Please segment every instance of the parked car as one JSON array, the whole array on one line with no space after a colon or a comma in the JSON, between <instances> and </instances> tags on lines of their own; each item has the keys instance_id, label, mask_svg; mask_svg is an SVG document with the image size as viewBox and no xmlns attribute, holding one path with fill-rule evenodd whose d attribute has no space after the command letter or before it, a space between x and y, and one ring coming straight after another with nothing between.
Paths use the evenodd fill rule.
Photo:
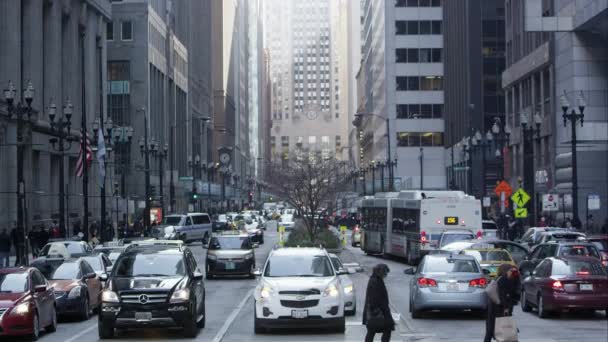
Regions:
<instances>
[{"instance_id":1,"label":"parked car","mask_svg":"<svg viewBox=\"0 0 608 342\"><path fill-rule=\"evenodd\" d=\"M39 257L51 258L61 258L65 259L81 257L82 256L89 255L92 253L92 249L90 245L83 241L55 241L47 244L42 248L40 252Z\"/></svg>"},{"instance_id":2,"label":"parked car","mask_svg":"<svg viewBox=\"0 0 608 342\"><path fill-rule=\"evenodd\" d=\"M41 330L45 329L49 333L57 330L57 313L55 307L55 295L52 287L40 272L35 268L21 268L8 268L0 269L0 337L9 336L13 337L20 336L25 336L35 341L39 338Z\"/></svg>"},{"instance_id":3,"label":"parked car","mask_svg":"<svg viewBox=\"0 0 608 342\"><path fill-rule=\"evenodd\" d=\"M498 235L498 228L495 222L491 220L482 220L482 234L483 238L500 238Z\"/></svg>"},{"instance_id":4,"label":"parked car","mask_svg":"<svg viewBox=\"0 0 608 342\"><path fill-rule=\"evenodd\" d=\"M357 301L356 291L354 283L350 277L348 269L343 265L339 257L335 254L329 254L332 263L335 271L339 274L340 281L344 292L345 312L345 316L355 316L357 309ZM352 273L356 273L353 269Z\"/></svg>"},{"instance_id":5,"label":"parked car","mask_svg":"<svg viewBox=\"0 0 608 342\"><path fill-rule=\"evenodd\" d=\"M311 329L330 328L344 334L345 329L344 304L344 292L340 283L339 272L335 271L328 254L324 249L316 248L282 248L271 251L267 259L258 284L254 292L254 332L258 334L273 328L307 328Z\"/></svg>"},{"instance_id":6,"label":"parked car","mask_svg":"<svg viewBox=\"0 0 608 342\"><path fill-rule=\"evenodd\" d=\"M113 338L116 328L180 327L188 338L194 338L205 325L206 320L205 301L205 292L203 276L190 249L184 246L148 244L129 248L118 258L108 278L104 277L108 284L101 296L102 308L99 315L98 330L100 339Z\"/></svg>"},{"instance_id":7,"label":"parked car","mask_svg":"<svg viewBox=\"0 0 608 342\"><path fill-rule=\"evenodd\" d=\"M586 238L586 241L594 244L600 253L602 261L602 264L606 267L608 267L608 235L593 235L595 236L590 236Z\"/></svg>"},{"instance_id":8,"label":"parked car","mask_svg":"<svg viewBox=\"0 0 608 342\"><path fill-rule=\"evenodd\" d=\"M206 262L206 278L211 279L218 275L246 275L252 278L256 276L254 275L255 267L255 256L252 241L247 234L237 232L227 232L221 235L216 235L211 238L207 251Z\"/></svg>"},{"instance_id":9,"label":"parked car","mask_svg":"<svg viewBox=\"0 0 608 342\"><path fill-rule=\"evenodd\" d=\"M441 235L439 238L439 249L453 242L471 240L476 238L475 234L469 230L456 229L452 230L447 230L441 233Z\"/></svg>"},{"instance_id":10,"label":"parked car","mask_svg":"<svg viewBox=\"0 0 608 342\"><path fill-rule=\"evenodd\" d=\"M532 307L537 307L538 317L545 318L564 309L575 310L604 310L608 316L608 274L598 259L590 257L551 257L543 260L536 268L533 273L527 276L522 283L523 291L521 299L521 307L524 312L532 311Z\"/></svg>"},{"instance_id":11,"label":"parked car","mask_svg":"<svg viewBox=\"0 0 608 342\"><path fill-rule=\"evenodd\" d=\"M593 257L601 261L601 257L599 252L593 243L585 242L567 242L563 243L555 242L540 244L531 251L529 257L519 265L520 273L525 276L531 273L536 267L542 261L546 258L551 257L576 256L588 256Z\"/></svg>"},{"instance_id":12,"label":"parked car","mask_svg":"<svg viewBox=\"0 0 608 342\"><path fill-rule=\"evenodd\" d=\"M485 289L489 282L487 278L487 271L483 271L476 259L471 255L431 254L425 256L416 269L410 267L403 272L414 276L410 282L410 312L413 318L420 318L425 310L464 310L485 311L487 307L487 297Z\"/></svg>"},{"instance_id":13,"label":"parked car","mask_svg":"<svg viewBox=\"0 0 608 342\"><path fill-rule=\"evenodd\" d=\"M462 251L461 250L461 254L473 256L479 263L482 269L489 271L489 278L496 279L498 267L503 264L509 264L515 266L517 266L508 251L502 249L494 248L470 248Z\"/></svg>"},{"instance_id":14,"label":"parked car","mask_svg":"<svg viewBox=\"0 0 608 342\"><path fill-rule=\"evenodd\" d=\"M190 213L186 214L176 214L165 216L162 225L153 229L153 237L160 239L170 239L181 240L185 242L200 241L206 244L212 233L212 223L209 215L205 213Z\"/></svg>"},{"instance_id":15,"label":"parked car","mask_svg":"<svg viewBox=\"0 0 608 342\"><path fill-rule=\"evenodd\" d=\"M83 320L88 320L93 309L99 308L99 299L102 288L101 280L90 265L82 258L63 261L59 266L48 264L44 267L38 268L54 288L56 301L57 311L59 315L77 315Z\"/></svg>"}]
</instances>

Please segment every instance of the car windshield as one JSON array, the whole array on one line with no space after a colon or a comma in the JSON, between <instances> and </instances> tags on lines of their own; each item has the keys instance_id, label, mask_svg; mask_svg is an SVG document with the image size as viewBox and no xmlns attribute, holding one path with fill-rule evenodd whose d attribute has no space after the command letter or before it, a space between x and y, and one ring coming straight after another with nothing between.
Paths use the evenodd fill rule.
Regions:
<instances>
[{"instance_id":1,"label":"car windshield","mask_svg":"<svg viewBox=\"0 0 608 342\"><path fill-rule=\"evenodd\" d=\"M65 262L59 265L45 264L45 267L42 267L40 270L47 279L52 280L65 280L80 279L80 269L78 263L74 262Z\"/></svg>"},{"instance_id":2,"label":"car windshield","mask_svg":"<svg viewBox=\"0 0 608 342\"><path fill-rule=\"evenodd\" d=\"M437 258L428 258L424 264L423 273L479 273L479 269L475 261L470 259Z\"/></svg>"},{"instance_id":3,"label":"car windshield","mask_svg":"<svg viewBox=\"0 0 608 342\"><path fill-rule=\"evenodd\" d=\"M84 260L88 262L91 267L92 267L94 271L102 271L105 269L104 268L101 261L99 257L85 257Z\"/></svg>"},{"instance_id":4,"label":"car windshield","mask_svg":"<svg viewBox=\"0 0 608 342\"><path fill-rule=\"evenodd\" d=\"M444 234L441 240L441 246L439 247L442 247L453 242L469 240L473 239L476 237L471 233L466 233L458 234L460 233L457 233L453 234Z\"/></svg>"},{"instance_id":5,"label":"car windshield","mask_svg":"<svg viewBox=\"0 0 608 342\"><path fill-rule=\"evenodd\" d=\"M559 253L559 256L589 256L593 257L600 258L600 256L596 248L592 246L586 245L568 245L566 246L562 246Z\"/></svg>"},{"instance_id":6,"label":"car windshield","mask_svg":"<svg viewBox=\"0 0 608 342\"><path fill-rule=\"evenodd\" d=\"M180 216L168 216L164 218L163 223L165 225L179 225L182 219L182 217Z\"/></svg>"},{"instance_id":7,"label":"car windshield","mask_svg":"<svg viewBox=\"0 0 608 342\"><path fill-rule=\"evenodd\" d=\"M473 243L465 241L460 241L458 242L454 242L446 245L441 249L446 250L450 250L459 251L472 246L474 244Z\"/></svg>"},{"instance_id":8,"label":"car windshield","mask_svg":"<svg viewBox=\"0 0 608 342\"><path fill-rule=\"evenodd\" d=\"M595 241L591 241L591 243L593 243L599 251L608 251L608 240L597 240Z\"/></svg>"},{"instance_id":9,"label":"car windshield","mask_svg":"<svg viewBox=\"0 0 608 342\"><path fill-rule=\"evenodd\" d=\"M153 253L136 253L127 255L119 259L114 267L116 273L114 275L118 277L143 277L164 276L168 277L185 275L186 271L182 255L180 254L164 254L161 252Z\"/></svg>"},{"instance_id":10,"label":"car windshield","mask_svg":"<svg viewBox=\"0 0 608 342\"><path fill-rule=\"evenodd\" d=\"M109 260L113 262L117 260L121 253L122 252L111 252L108 256Z\"/></svg>"},{"instance_id":11,"label":"car windshield","mask_svg":"<svg viewBox=\"0 0 608 342\"><path fill-rule=\"evenodd\" d=\"M331 257L331 261L335 270L339 270L339 269L343 268L343 266L339 258L337 257Z\"/></svg>"},{"instance_id":12,"label":"car windshield","mask_svg":"<svg viewBox=\"0 0 608 342\"><path fill-rule=\"evenodd\" d=\"M601 263L583 260L554 260L552 270L552 275L557 276L568 276L579 275L583 276L587 275L598 276L606 276L607 274L604 268Z\"/></svg>"},{"instance_id":13,"label":"car windshield","mask_svg":"<svg viewBox=\"0 0 608 342\"><path fill-rule=\"evenodd\" d=\"M0 274L0 293L19 293L26 292L28 288L28 280L27 273L10 273L6 274Z\"/></svg>"},{"instance_id":14,"label":"car windshield","mask_svg":"<svg viewBox=\"0 0 608 342\"><path fill-rule=\"evenodd\" d=\"M478 262L491 261L501 261L512 262L512 258L510 256L507 252L499 250L494 251L494 250L489 251L477 250L465 250L465 254L473 256Z\"/></svg>"},{"instance_id":15,"label":"car windshield","mask_svg":"<svg viewBox=\"0 0 608 342\"><path fill-rule=\"evenodd\" d=\"M217 250L224 249L222 250L239 249L251 249L252 247L249 241L249 237L241 237L238 236L234 237L222 237L212 238L209 245L209 250Z\"/></svg>"},{"instance_id":16,"label":"car windshield","mask_svg":"<svg viewBox=\"0 0 608 342\"><path fill-rule=\"evenodd\" d=\"M264 274L265 277L326 277L333 276L334 273L328 257L323 255L284 255L278 256L274 255L267 262Z\"/></svg>"}]
</instances>

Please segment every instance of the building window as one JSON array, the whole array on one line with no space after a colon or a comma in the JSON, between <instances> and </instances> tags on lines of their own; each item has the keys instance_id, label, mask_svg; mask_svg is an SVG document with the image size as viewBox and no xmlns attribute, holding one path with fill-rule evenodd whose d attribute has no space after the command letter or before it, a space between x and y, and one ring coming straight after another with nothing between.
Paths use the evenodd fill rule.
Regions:
<instances>
[{"instance_id":1,"label":"building window","mask_svg":"<svg viewBox=\"0 0 608 342\"><path fill-rule=\"evenodd\" d=\"M109 114L115 124L126 126L130 124L130 61L109 61L107 73L108 77L108 106Z\"/></svg>"},{"instance_id":2,"label":"building window","mask_svg":"<svg viewBox=\"0 0 608 342\"><path fill-rule=\"evenodd\" d=\"M124 41L129 41L133 39L132 25L131 21L123 21L121 24L121 39Z\"/></svg>"},{"instance_id":3,"label":"building window","mask_svg":"<svg viewBox=\"0 0 608 342\"><path fill-rule=\"evenodd\" d=\"M287 136L282 136L281 139L281 144L283 148L287 147L288 149L289 145L289 137Z\"/></svg>"},{"instance_id":4,"label":"building window","mask_svg":"<svg viewBox=\"0 0 608 342\"><path fill-rule=\"evenodd\" d=\"M396 32L397 35L430 35L428 34L438 35L442 34L442 21L408 21L398 20L395 22Z\"/></svg>"},{"instance_id":5,"label":"building window","mask_svg":"<svg viewBox=\"0 0 608 342\"><path fill-rule=\"evenodd\" d=\"M396 48L396 63L438 63L442 62L442 48L428 48L418 49Z\"/></svg>"},{"instance_id":6,"label":"building window","mask_svg":"<svg viewBox=\"0 0 608 342\"><path fill-rule=\"evenodd\" d=\"M273 150L276 146L276 138L275 136L271 136L270 141L271 147Z\"/></svg>"},{"instance_id":7,"label":"building window","mask_svg":"<svg viewBox=\"0 0 608 342\"><path fill-rule=\"evenodd\" d=\"M340 149L341 147L341 136L337 135L336 137L335 135L335 143L336 149Z\"/></svg>"},{"instance_id":8,"label":"building window","mask_svg":"<svg viewBox=\"0 0 608 342\"><path fill-rule=\"evenodd\" d=\"M114 38L114 29L113 22L111 21L106 23L106 37L107 41L112 41Z\"/></svg>"},{"instance_id":9,"label":"building window","mask_svg":"<svg viewBox=\"0 0 608 342\"><path fill-rule=\"evenodd\" d=\"M397 132L397 147L443 147L443 133L439 132L425 132L421 133L417 132Z\"/></svg>"},{"instance_id":10,"label":"building window","mask_svg":"<svg viewBox=\"0 0 608 342\"><path fill-rule=\"evenodd\" d=\"M416 118L435 119L439 119L443 117L443 104L398 104L396 107L396 113L397 119L412 119Z\"/></svg>"},{"instance_id":11,"label":"building window","mask_svg":"<svg viewBox=\"0 0 608 342\"><path fill-rule=\"evenodd\" d=\"M395 0L395 6L398 7L441 7L441 0Z\"/></svg>"}]
</instances>

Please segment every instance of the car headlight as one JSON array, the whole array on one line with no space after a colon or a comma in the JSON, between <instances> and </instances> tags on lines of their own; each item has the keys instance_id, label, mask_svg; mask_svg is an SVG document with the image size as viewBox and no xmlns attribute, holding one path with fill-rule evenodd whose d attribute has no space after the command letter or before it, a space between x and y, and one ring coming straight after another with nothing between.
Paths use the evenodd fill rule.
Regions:
<instances>
[{"instance_id":1,"label":"car headlight","mask_svg":"<svg viewBox=\"0 0 608 342\"><path fill-rule=\"evenodd\" d=\"M262 287L260 291L260 296L265 299L271 297L273 293L274 292L272 288L269 286L266 285Z\"/></svg>"},{"instance_id":2,"label":"car headlight","mask_svg":"<svg viewBox=\"0 0 608 342\"><path fill-rule=\"evenodd\" d=\"M26 302L16 306L11 312L19 315L25 315L29 313L30 309L30 304Z\"/></svg>"},{"instance_id":3,"label":"car headlight","mask_svg":"<svg viewBox=\"0 0 608 342\"><path fill-rule=\"evenodd\" d=\"M180 303L189 301L190 295L190 291L188 288L184 288L179 290L174 291L170 299L170 303Z\"/></svg>"},{"instance_id":4,"label":"car headlight","mask_svg":"<svg viewBox=\"0 0 608 342\"><path fill-rule=\"evenodd\" d=\"M349 294L353 292L354 289L352 284L350 285L348 285L344 287L344 292L345 294Z\"/></svg>"},{"instance_id":5,"label":"car headlight","mask_svg":"<svg viewBox=\"0 0 608 342\"><path fill-rule=\"evenodd\" d=\"M217 260L217 256L212 254L208 254L207 257L208 260Z\"/></svg>"},{"instance_id":6,"label":"car headlight","mask_svg":"<svg viewBox=\"0 0 608 342\"><path fill-rule=\"evenodd\" d=\"M248 259L246 260L254 258L254 255L252 254L247 254L245 255L245 259Z\"/></svg>"},{"instance_id":7,"label":"car headlight","mask_svg":"<svg viewBox=\"0 0 608 342\"><path fill-rule=\"evenodd\" d=\"M340 294L339 293L338 289L335 284L330 284L325 290L323 294L324 297L330 296L331 297L336 297Z\"/></svg>"},{"instance_id":8,"label":"car headlight","mask_svg":"<svg viewBox=\"0 0 608 342\"><path fill-rule=\"evenodd\" d=\"M68 295L68 299L74 299L79 297L81 292L81 286L77 286L71 289Z\"/></svg>"},{"instance_id":9,"label":"car headlight","mask_svg":"<svg viewBox=\"0 0 608 342\"><path fill-rule=\"evenodd\" d=\"M101 299L102 297L102 302L111 303L118 303L121 301L120 300L117 293L113 291L107 290L105 291L103 291L102 294Z\"/></svg>"}]
</instances>

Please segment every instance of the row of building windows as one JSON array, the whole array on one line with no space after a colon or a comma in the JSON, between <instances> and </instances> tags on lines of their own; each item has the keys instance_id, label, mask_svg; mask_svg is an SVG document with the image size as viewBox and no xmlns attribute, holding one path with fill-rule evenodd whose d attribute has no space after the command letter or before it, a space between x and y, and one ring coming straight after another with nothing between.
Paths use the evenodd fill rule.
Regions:
<instances>
[{"instance_id":1,"label":"row of building windows","mask_svg":"<svg viewBox=\"0 0 608 342\"><path fill-rule=\"evenodd\" d=\"M423 48L419 49L415 48L396 48L396 63L442 63L442 48Z\"/></svg>"},{"instance_id":2,"label":"row of building windows","mask_svg":"<svg viewBox=\"0 0 608 342\"><path fill-rule=\"evenodd\" d=\"M440 0L395 0L395 6L398 7L441 7L442 5L442 1Z\"/></svg>"},{"instance_id":3,"label":"row of building windows","mask_svg":"<svg viewBox=\"0 0 608 342\"><path fill-rule=\"evenodd\" d=\"M427 20L423 21L412 21L398 20L395 22L396 32L397 35L442 35L442 21Z\"/></svg>"},{"instance_id":4,"label":"row of building windows","mask_svg":"<svg viewBox=\"0 0 608 342\"><path fill-rule=\"evenodd\" d=\"M439 119L443 117L443 104L398 104L396 107L396 115L397 119L413 119L417 118L426 119Z\"/></svg>"},{"instance_id":5,"label":"row of building windows","mask_svg":"<svg viewBox=\"0 0 608 342\"><path fill-rule=\"evenodd\" d=\"M330 147L330 136L320 136L320 142L322 147ZM281 147L289 147L290 143L290 136L281 136ZM295 146L302 147L304 143L306 137L300 136L296 136L298 137L294 137L295 142ZM308 136L306 140L308 141L308 146L314 146L317 144L318 138L317 136ZM336 135L334 140L336 148L339 148L341 145L341 136ZM277 136L271 136L271 147L276 147L276 142Z\"/></svg>"},{"instance_id":6,"label":"row of building windows","mask_svg":"<svg viewBox=\"0 0 608 342\"><path fill-rule=\"evenodd\" d=\"M443 90L443 76L397 76L396 79L396 91L439 91Z\"/></svg>"},{"instance_id":7,"label":"row of building windows","mask_svg":"<svg viewBox=\"0 0 608 342\"><path fill-rule=\"evenodd\" d=\"M133 29L131 21L121 21L120 24L121 31L120 32L120 36L121 40L126 41L131 41L133 38ZM107 41L114 41L114 23L115 22L111 21L107 23L107 30L106 37Z\"/></svg>"},{"instance_id":8,"label":"row of building windows","mask_svg":"<svg viewBox=\"0 0 608 342\"><path fill-rule=\"evenodd\" d=\"M397 132L397 147L443 147L443 139L444 133L438 132L426 132L422 133L416 132Z\"/></svg>"}]
</instances>

